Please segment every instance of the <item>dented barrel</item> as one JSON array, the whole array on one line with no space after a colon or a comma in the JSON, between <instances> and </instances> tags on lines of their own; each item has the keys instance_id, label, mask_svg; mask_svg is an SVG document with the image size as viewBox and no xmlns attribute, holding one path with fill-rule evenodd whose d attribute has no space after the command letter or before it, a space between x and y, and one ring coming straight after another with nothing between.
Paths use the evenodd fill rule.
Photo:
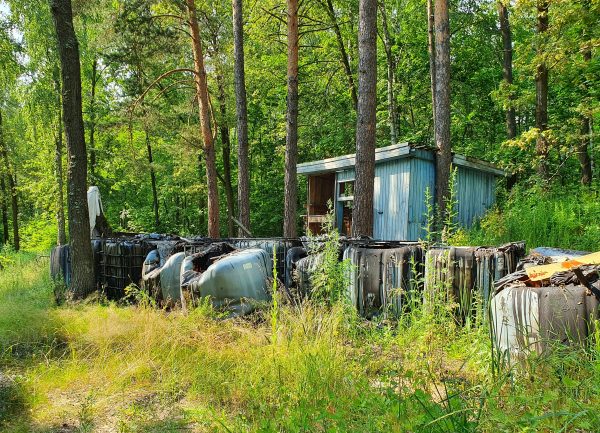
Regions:
<instances>
[{"instance_id":1,"label":"dented barrel","mask_svg":"<svg viewBox=\"0 0 600 433\"><path fill-rule=\"evenodd\" d=\"M532 352L543 353L557 343L572 344L570 343L582 344L593 331L594 322L599 316L598 311L599 301L585 287L577 285L568 285L560 287L536 287L516 286L504 288L491 299L490 308L493 337L495 348L504 354L520 355Z\"/></svg>"},{"instance_id":2,"label":"dented barrel","mask_svg":"<svg viewBox=\"0 0 600 433\"><path fill-rule=\"evenodd\" d=\"M407 299L408 294L420 291L420 282L418 276L422 274L423 268L423 249L421 245L416 243L395 243L373 242L365 245L350 245L344 250L343 258L349 260L352 266L348 278L348 296L352 305L356 307L360 314L365 317L371 317L383 311L397 315L401 314L403 307L403 300Z\"/></svg>"},{"instance_id":3,"label":"dented barrel","mask_svg":"<svg viewBox=\"0 0 600 433\"><path fill-rule=\"evenodd\" d=\"M270 297L269 285L272 277L272 265L270 256L264 249L251 248L234 252L223 257L212 264L202 273L184 283L184 289L193 293L195 297L209 298L215 308L229 311L234 315L243 315L252 311L256 303L260 301L268 301Z\"/></svg>"},{"instance_id":4,"label":"dented barrel","mask_svg":"<svg viewBox=\"0 0 600 433\"><path fill-rule=\"evenodd\" d=\"M457 247L437 246L430 248L427 252L425 260L425 302L441 301L454 305L457 317L461 322L465 320L475 312L477 297L483 312L486 308L494 286L494 282L515 271L520 259L524 256L525 246L523 242L516 242L497 247L479 247L461 246Z\"/></svg>"}]
</instances>

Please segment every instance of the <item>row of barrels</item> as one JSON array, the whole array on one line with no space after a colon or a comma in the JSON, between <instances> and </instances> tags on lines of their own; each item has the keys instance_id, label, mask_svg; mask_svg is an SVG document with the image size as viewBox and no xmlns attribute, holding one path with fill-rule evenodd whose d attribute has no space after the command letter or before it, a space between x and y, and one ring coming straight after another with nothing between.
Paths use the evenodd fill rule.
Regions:
<instances>
[{"instance_id":1,"label":"row of barrels","mask_svg":"<svg viewBox=\"0 0 600 433\"><path fill-rule=\"evenodd\" d=\"M382 313L399 315L406 311L411 297L428 298L433 302L456 303L457 316L463 321L474 311L476 299L484 309L489 301L495 281L515 271L518 263L525 253L525 246L523 242L511 243L498 247L457 247L435 246L426 249L422 244L413 242L373 242L341 244L340 259L349 262L347 281L347 296L362 316L369 318ZM295 283L299 292L308 294L311 289L311 275L320 269L323 259L323 253L302 256L294 251L295 261L288 259L288 266L296 276Z\"/></svg>"}]
</instances>

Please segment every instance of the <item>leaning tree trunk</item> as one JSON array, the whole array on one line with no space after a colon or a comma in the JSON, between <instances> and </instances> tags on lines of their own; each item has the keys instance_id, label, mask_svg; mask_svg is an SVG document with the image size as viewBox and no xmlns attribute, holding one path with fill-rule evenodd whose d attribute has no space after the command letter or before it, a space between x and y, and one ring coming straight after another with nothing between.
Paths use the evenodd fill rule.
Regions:
<instances>
[{"instance_id":1,"label":"leaning tree trunk","mask_svg":"<svg viewBox=\"0 0 600 433\"><path fill-rule=\"evenodd\" d=\"M199 28L197 18L195 0L186 0L188 15L188 23L190 28L194 60L195 79L195 83L199 108L199 115L204 146L204 154L206 165L206 172L208 191L208 236L212 238L217 238L220 236L219 223L219 201L217 179L216 158L213 137L210 124L211 120L207 80L204 64L204 59Z\"/></svg>"},{"instance_id":2,"label":"leaning tree trunk","mask_svg":"<svg viewBox=\"0 0 600 433\"><path fill-rule=\"evenodd\" d=\"M332 0L326 0L326 10L336 37L336 40L340 55L340 59L344 68L344 71L348 81L348 86L354 109L356 110L358 102L356 87L352 70L350 64L349 57L346 50L340 28L336 18Z\"/></svg>"},{"instance_id":3,"label":"leaning tree trunk","mask_svg":"<svg viewBox=\"0 0 600 433\"><path fill-rule=\"evenodd\" d=\"M434 109L435 117L434 121L435 139L437 149L436 168L436 188L435 195L437 208L442 221L446 211L446 206L449 194L449 182L452 158L450 135L450 43L449 20L448 0L435 0L434 9L435 35L435 104Z\"/></svg>"},{"instance_id":4,"label":"leaning tree trunk","mask_svg":"<svg viewBox=\"0 0 600 433\"><path fill-rule=\"evenodd\" d=\"M513 82L512 55L513 51L512 46L512 36L511 32L508 7L504 2L504 0L499 0L498 5L499 21L503 44L503 78L507 85L511 86ZM509 88L509 105L506 111L506 117L507 139L513 139L517 136L516 127L516 121L515 110L512 104L514 97L511 90Z\"/></svg>"},{"instance_id":5,"label":"leaning tree trunk","mask_svg":"<svg viewBox=\"0 0 600 433\"><path fill-rule=\"evenodd\" d=\"M4 245L8 244L9 240L9 233L8 212L6 199L7 193L6 189L5 180L3 175L0 171L0 191L1 195L0 200L0 205L2 213L2 217L3 237L2 237Z\"/></svg>"},{"instance_id":6,"label":"leaning tree trunk","mask_svg":"<svg viewBox=\"0 0 600 433\"><path fill-rule=\"evenodd\" d=\"M428 31L428 50L429 58L430 74L431 88L432 108L432 112L434 123L435 121L435 108L436 104L435 100L436 88L435 55L435 38L434 29L435 25L434 20L434 15L433 0L427 0Z\"/></svg>"},{"instance_id":7,"label":"leaning tree trunk","mask_svg":"<svg viewBox=\"0 0 600 433\"><path fill-rule=\"evenodd\" d=\"M5 173L8 180L9 191L11 199L12 220L13 236L13 246L16 251L19 251L20 247L19 223L18 218L19 211L18 206L18 198L16 184L16 176L12 169L9 159L8 153L4 139L3 130L2 114L0 111L0 152L3 160Z\"/></svg>"},{"instance_id":8,"label":"leaning tree trunk","mask_svg":"<svg viewBox=\"0 0 600 433\"><path fill-rule=\"evenodd\" d=\"M57 229L57 245L63 245L67 244L65 223L64 202L64 192L63 170L62 163L63 165L62 113L60 108L61 102L61 92L60 83L58 80L58 72L56 75L55 88L57 92L57 125L55 145L55 170L57 186L56 207Z\"/></svg>"},{"instance_id":9,"label":"leaning tree trunk","mask_svg":"<svg viewBox=\"0 0 600 433\"><path fill-rule=\"evenodd\" d=\"M71 0L50 0L50 6L57 38L60 57L63 95L62 99L63 117L67 140L68 162L67 178L68 184L68 207L69 219L68 223L70 237L72 270L71 287L73 298L83 298L94 290L95 286L94 265L91 245L86 183L87 175L87 158L82 111L81 78L79 51L78 43L73 26Z\"/></svg>"},{"instance_id":10,"label":"leaning tree trunk","mask_svg":"<svg viewBox=\"0 0 600 433\"><path fill-rule=\"evenodd\" d=\"M398 132L397 119L398 117L395 97L394 93L395 73L395 64L392 51L392 42L387 23L387 15L384 1L382 0L379 4L382 20L383 39L385 52L387 61L387 87L388 111L391 143L396 145L397 141Z\"/></svg>"},{"instance_id":11,"label":"leaning tree trunk","mask_svg":"<svg viewBox=\"0 0 600 433\"><path fill-rule=\"evenodd\" d=\"M538 130L538 136L536 142L536 154L538 159L537 168L538 175L544 180L548 180L549 176L548 161L548 154L549 150L547 140L544 134L548 127L548 69L545 62L542 58L537 65L535 79L536 93L535 125ZM547 32L549 23L548 12L548 0L538 0L537 7L537 29L539 36ZM538 47L538 56L543 56L543 48Z\"/></svg>"},{"instance_id":12,"label":"leaning tree trunk","mask_svg":"<svg viewBox=\"0 0 600 433\"><path fill-rule=\"evenodd\" d=\"M284 190L284 218L283 233L285 237L297 237L297 166L298 151L297 147L298 137L298 48L299 33L298 28L298 0L287 0L287 11L288 15L287 26L287 111L285 165Z\"/></svg>"},{"instance_id":13,"label":"leaning tree trunk","mask_svg":"<svg viewBox=\"0 0 600 433\"><path fill-rule=\"evenodd\" d=\"M153 201L154 223L155 230L158 232L160 231L160 222L159 205L157 185L156 175L154 166L153 161L153 156L151 142L148 130L148 126L146 124L144 127L145 137L145 141L147 149L147 154L150 170L150 176L152 192Z\"/></svg>"},{"instance_id":14,"label":"leaning tree trunk","mask_svg":"<svg viewBox=\"0 0 600 433\"><path fill-rule=\"evenodd\" d=\"M352 225L352 236L373 236L373 219L374 211L373 207L376 133L376 114L377 96L376 92L377 70L377 0L359 0L359 27L358 34L359 41L358 96L356 142L356 155L354 201Z\"/></svg>"},{"instance_id":15,"label":"leaning tree trunk","mask_svg":"<svg viewBox=\"0 0 600 433\"><path fill-rule=\"evenodd\" d=\"M579 142L577 149L577 157L580 165L581 175L581 183L586 186L591 185L592 177L592 166L588 146L590 142L591 132L591 120L588 114L582 114L581 119L581 132ZM588 41L583 51L583 59L587 66L590 64L592 58L591 41L589 41L588 28L590 17L590 4L589 0L584 0L584 7L585 13L584 20L585 24L582 37L583 41ZM583 79L584 98L589 98L589 88L587 80Z\"/></svg>"},{"instance_id":16,"label":"leaning tree trunk","mask_svg":"<svg viewBox=\"0 0 600 433\"><path fill-rule=\"evenodd\" d=\"M234 52L234 73L236 104L237 130L238 154L238 218L241 224L248 230L250 230L249 172L249 162L248 129L246 91L244 63L243 32L243 21L242 0L232 0L233 12ZM238 232L239 236L246 236L245 232L240 228Z\"/></svg>"},{"instance_id":17,"label":"leaning tree trunk","mask_svg":"<svg viewBox=\"0 0 600 433\"><path fill-rule=\"evenodd\" d=\"M228 236L233 238L234 228L234 224L233 220L234 212L234 199L231 172L231 150L230 133L227 116L226 98L222 72L219 67L216 78L218 90L217 98L219 103L220 120L219 127L222 147L223 167L223 183L225 190L227 209L227 214L228 218L227 223ZM215 47L217 47L218 41L215 41Z\"/></svg>"},{"instance_id":18,"label":"leaning tree trunk","mask_svg":"<svg viewBox=\"0 0 600 433\"><path fill-rule=\"evenodd\" d=\"M96 90L98 78L98 61L96 57L94 57L92 65L92 73L90 87L91 85L91 91L89 109L89 133L90 137L89 162L90 168L89 172L90 176L90 182L95 182L96 154L95 140L96 122Z\"/></svg>"}]
</instances>

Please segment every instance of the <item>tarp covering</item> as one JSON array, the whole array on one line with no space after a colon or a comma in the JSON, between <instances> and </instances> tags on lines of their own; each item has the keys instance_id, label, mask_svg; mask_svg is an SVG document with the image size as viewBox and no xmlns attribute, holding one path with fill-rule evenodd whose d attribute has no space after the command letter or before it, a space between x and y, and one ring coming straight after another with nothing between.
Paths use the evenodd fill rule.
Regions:
<instances>
[{"instance_id":1,"label":"tarp covering","mask_svg":"<svg viewBox=\"0 0 600 433\"><path fill-rule=\"evenodd\" d=\"M50 275L53 280L62 279L67 287L68 285L69 287L71 274L70 251L70 245L59 245L51 250L50 259Z\"/></svg>"},{"instance_id":2,"label":"tarp covering","mask_svg":"<svg viewBox=\"0 0 600 433\"><path fill-rule=\"evenodd\" d=\"M87 196L89 216L90 228L90 233L92 234L96 226L96 218L103 214L103 209L99 190L97 186L90 186L87 192Z\"/></svg>"}]
</instances>

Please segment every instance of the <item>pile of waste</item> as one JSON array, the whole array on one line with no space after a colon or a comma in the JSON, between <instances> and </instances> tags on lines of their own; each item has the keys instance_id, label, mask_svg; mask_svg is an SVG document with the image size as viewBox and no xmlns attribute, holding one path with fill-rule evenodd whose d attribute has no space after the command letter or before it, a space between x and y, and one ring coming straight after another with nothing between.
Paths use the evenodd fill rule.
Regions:
<instances>
[{"instance_id":1,"label":"pile of waste","mask_svg":"<svg viewBox=\"0 0 600 433\"><path fill-rule=\"evenodd\" d=\"M547 248L536 248L519 263L516 271L498 280L495 285L495 292L490 304L490 310L495 347L503 353L519 356L532 351L543 353L553 347L557 342L569 344L575 343L584 344L589 336L593 333L594 321L599 318L600 288L600 253L589 254L585 252Z\"/></svg>"}]
</instances>

